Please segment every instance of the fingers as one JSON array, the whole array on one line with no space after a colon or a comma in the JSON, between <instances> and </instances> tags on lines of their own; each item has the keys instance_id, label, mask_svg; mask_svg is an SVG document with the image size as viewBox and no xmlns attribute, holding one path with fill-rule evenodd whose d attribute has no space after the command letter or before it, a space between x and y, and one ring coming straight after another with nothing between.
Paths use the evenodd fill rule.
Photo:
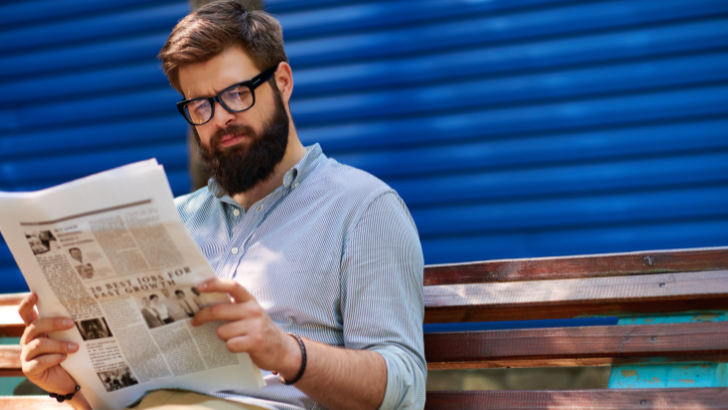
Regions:
<instances>
[{"instance_id":1,"label":"fingers","mask_svg":"<svg viewBox=\"0 0 728 410\"><path fill-rule=\"evenodd\" d=\"M198 290L205 293L215 292L222 293L227 293L238 303L243 303L251 300L255 300L246 289L237 282L229 279L212 279L197 286Z\"/></svg>"},{"instance_id":2,"label":"fingers","mask_svg":"<svg viewBox=\"0 0 728 410\"><path fill-rule=\"evenodd\" d=\"M251 319L238 321L228 323L218 326L216 333L221 340L226 341L232 338L243 336L254 338L257 343L263 343L263 325L261 320Z\"/></svg>"},{"instance_id":3,"label":"fingers","mask_svg":"<svg viewBox=\"0 0 728 410\"><path fill-rule=\"evenodd\" d=\"M21 352L21 361L25 362L32 361L42 355L54 355L59 354L64 356L69 353L75 353L79 347L76 343L56 340L47 338L38 338L29 342Z\"/></svg>"},{"instance_id":4,"label":"fingers","mask_svg":"<svg viewBox=\"0 0 728 410\"><path fill-rule=\"evenodd\" d=\"M233 321L240 320L251 317L258 317L264 314L264 310L254 301L250 301L246 303L223 303L210 305L204 308L194 315L191 323L196 326L213 321L219 320L228 321Z\"/></svg>"},{"instance_id":5,"label":"fingers","mask_svg":"<svg viewBox=\"0 0 728 410\"><path fill-rule=\"evenodd\" d=\"M237 336L226 341L226 346L229 351L235 353L239 353L248 352L254 349L260 342L248 336Z\"/></svg>"},{"instance_id":6,"label":"fingers","mask_svg":"<svg viewBox=\"0 0 728 410\"><path fill-rule=\"evenodd\" d=\"M37 296L34 292L22 299L19 305L18 312L27 327L31 323L38 318L38 314L35 309L35 306L37 302Z\"/></svg>"},{"instance_id":7,"label":"fingers","mask_svg":"<svg viewBox=\"0 0 728 410\"><path fill-rule=\"evenodd\" d=\"M27 326L20 340L21 346L26 344L42 335L53 332L72 328L74 324L72 319L68 318L43 318L35 320L28 325Z\"/></svg>"},{"instance_id":8,"label":"fingers","mask_svg":"<svg viewBox=\"0 0 728 410\"><path fill-rule=\"evenodd\" d=\"M67 354L45 354L47 355L42 355L31 361L22 361L22 370L25 375L31 378L35 376L43 374L48 369L61 363L67 358Z\"/></svg>"},{"instance_id":9,"label":"fingers","mask_svg":"<svg viewBox=\"0 0 728 410\"><path fill-rule=\"evenodd\" d=\"M61 341L45 338L39 338L31 341L21 352L20 358L23 372L30 377L40 375L50 368L57 365L65 360L68 354L76 352L80 347L75 343Z\"/></svg>"}]
</instances>

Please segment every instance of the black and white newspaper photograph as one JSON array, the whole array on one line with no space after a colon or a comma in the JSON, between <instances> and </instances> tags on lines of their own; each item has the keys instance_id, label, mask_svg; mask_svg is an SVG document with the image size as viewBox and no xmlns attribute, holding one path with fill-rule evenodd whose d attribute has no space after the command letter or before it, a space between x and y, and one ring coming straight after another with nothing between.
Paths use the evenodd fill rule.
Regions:
<instances>
[{"instance_id":1,"label":"black and white newspaper photograph","mask_svg":"<svg viewBox=\"0 0 728 410\"><path fill-rule=\"evenodd\" d=\"M34 255L40 255L60 248L54 235L50 230L41 230L37 231L33 230L25 231L26 238L32 250Z\"/></svg>"},{"instance_id":2,"label":"black and white newspaper photograph","mask_svg":"<svg viewBox=\"0 0 728 410\"><path fill-rule=\"evenodd\" d=\"M113 370L98 372L97 375L101 380L107 392L118 390L127 387L138 384L138 382L132 374L128 366L124 366Z\"/></svg>"},{"instance_id":3,"label":"black and white newspaper photograph","mask_svg":"<svg viewBox=\"0 0 728 410\"><path fill-rule=\"evenodd\" d=\"M78 321L75 322L76 326L84 341L107 338L113 336L106 322L106 318L96 318Z\"/></svg>"}]
</instances>

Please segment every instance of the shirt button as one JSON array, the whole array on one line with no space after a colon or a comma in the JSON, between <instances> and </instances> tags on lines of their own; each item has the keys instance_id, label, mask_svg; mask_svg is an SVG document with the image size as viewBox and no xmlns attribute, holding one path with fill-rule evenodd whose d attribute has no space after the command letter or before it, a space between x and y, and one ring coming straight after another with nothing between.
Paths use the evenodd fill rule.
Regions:
<instances>
[{"instance_id":1,"label":"shirt button","mask_svg":"<svg viewBox=\"0 0 728 410\"><path fill-rule=\"evenodd\" d=\"M231 254L234 255L236 255L238 253L238 249L237 247L233 247L231 250Z\"/></svg>"},{"instance_id":2,"label":"shirt button","mask_svg":"<svg viewBox=\"0 0 728 410\"><path fill-rule=\"evenodd\" d=\"M233 211L233 215L237 217L238 216L240 215L240 211L238 209L234 209Z\"/></svg>"},{"instance_id":3,"label":"shirt button","mask_svg":"<svg viewBox=\"0 0 728 410\"><path fill-rule=\"evenodd\" d=\"M259 205L257 209L257 212L259 212L263 209L263 205Z\"/></svg>"},{"instance_id":4,"label":"shirt button","mask_svg":"<svg viewBox=\"0 0 728 410\"><path fill-rule=\"evenodd\" d=\"M299 184L297 181L293 186L293 188L297 188Z\"/></svg>"}]
</instances>

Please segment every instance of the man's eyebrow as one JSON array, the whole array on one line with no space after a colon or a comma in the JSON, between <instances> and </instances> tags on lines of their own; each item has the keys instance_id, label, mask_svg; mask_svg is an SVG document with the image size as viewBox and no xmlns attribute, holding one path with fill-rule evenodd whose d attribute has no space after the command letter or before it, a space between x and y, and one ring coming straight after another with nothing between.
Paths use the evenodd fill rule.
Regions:
<instances>
[{"instance_id":1,"label":"man's eyebrow","mask_svg":"<svg viewBox=\"0 0 728 410\"><path fill-rule=\"evenodd\" d=\"M187 97L185 94L185 99L190 100L200 98L212 98L216 96L222 92L223 91L236 85L243 83L247 81L251 81L251 80L256 77L254 76L249 79L244 80L233 83L223 88L211 95L207 96L203 96Z\"/></svg>"}]
</instances>

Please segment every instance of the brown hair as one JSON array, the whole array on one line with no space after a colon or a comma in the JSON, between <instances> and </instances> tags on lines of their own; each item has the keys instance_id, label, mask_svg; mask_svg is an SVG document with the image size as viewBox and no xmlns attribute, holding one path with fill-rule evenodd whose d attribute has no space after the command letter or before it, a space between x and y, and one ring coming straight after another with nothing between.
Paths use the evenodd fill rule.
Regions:
<instances>
[{"instance_id":1,"label":"brown hair","mask_svg":"<svg viewBox=\"0 0 728 410\"><path fill-rule=\"evenodd\" d=\"M179 69L184 66L207 61L218 55L230 46L240 46L253 61L258 69L263 70L283 61L288 62L283 45L282 29L279 22L269 14L262 11L249 11L243 6L233 1L217 1L206 5L182 19L174 28L158 56L162 63L162 67L172 87L183 94L179 81Z\"/></svg>"}]
</instances>

